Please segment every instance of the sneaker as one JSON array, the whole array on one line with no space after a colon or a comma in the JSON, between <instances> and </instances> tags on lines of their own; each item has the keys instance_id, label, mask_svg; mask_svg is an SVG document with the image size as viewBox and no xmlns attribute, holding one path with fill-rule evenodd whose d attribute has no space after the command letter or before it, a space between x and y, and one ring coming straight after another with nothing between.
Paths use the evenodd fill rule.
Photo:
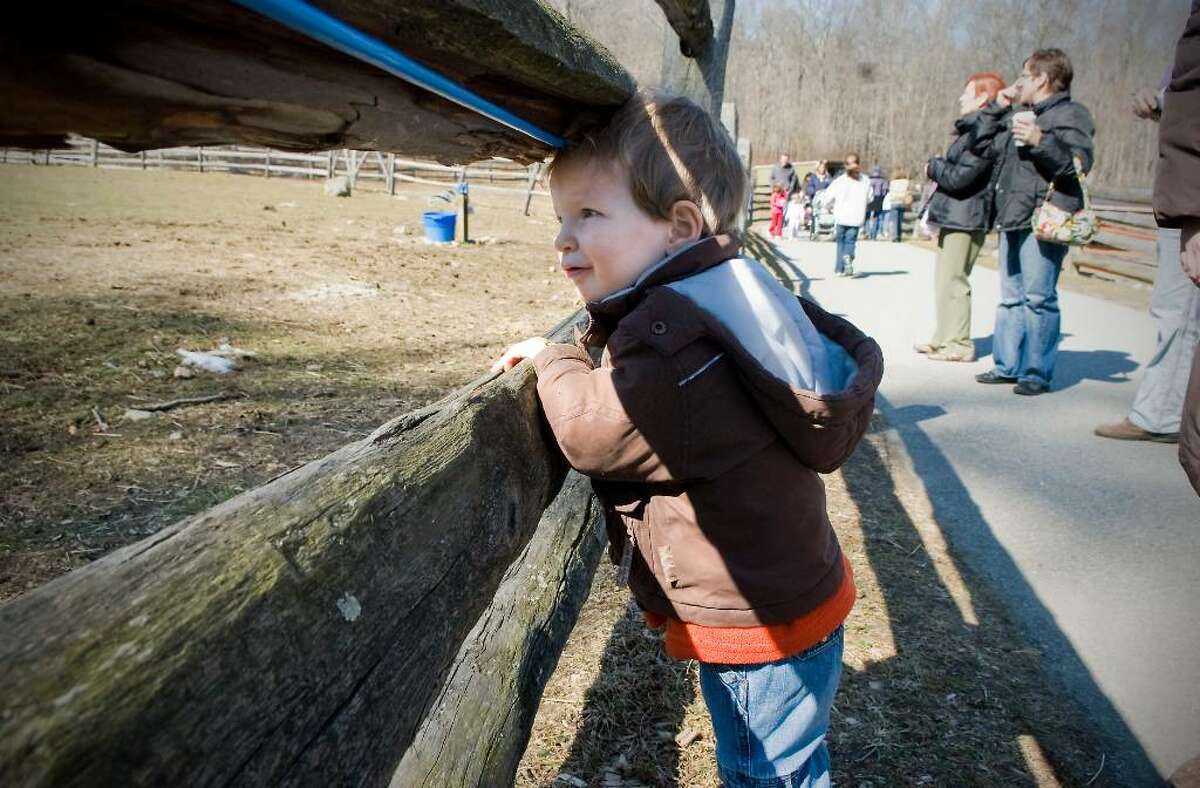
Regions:
<instances>
[{"instance_id":1,"label":"sneaker","mask_svg":"<svg viewBox=\"0 0 1200 788\"><path fill-rule=\"evenodd\" d=\"M913 348L917 353L924 354L930 354L938 351L938 347L930 343L918 343L913 346Z\"/></svg>"},{"instance_id":2,"label":"sneaker","mask_svg":"<svg viewBox=\"0 0 1200 788\"><path fill-rule=\"evenodd\" d=\"M1097 426L1094 430L1096 436L1118 440L1135 441L1145 441L1165 443L1178 443L1180 433L1156 433L1145 430L1133 424L1129 419L1125 418L1121 422Z\"/></svg>"},{"instance_id":3,"label":"sneaker","mask_svg":"<svg viewBox=\"0 0 1200 788\"><path fill-rule=\"evenodd\" d=\"M847 277L854 278L855 276L853 265L848 264L845 269L845 274Z\"/></svg>"},{"instance_id":4,"label":"sneaker","mask_svg":"<svg viewBox=\"0 0 1200 788\"><path fill-rule=\"evenodd\" d=\"M1048 384L1038 382L1036 381L1029 380L1025 381L1019 381L1013 389L1014 394L1026 396L1034 396L1043 394L1049 392L1050 388Z\"/></svg>"},{"instance_id":5,"label":"sneaker","mask_svg":"<svg viewBox=\"0 0 1200 788\"><path fill-rule=\"evenodd\" d=\"M926 355L931 360L951 362L961 362L970 363L976 361L976 355L972 352L956 351L934 351Z\"/></svg>"},{"instance_id":6,"label":"sneaker","mask_svg":"<svg viewBox=\"0 0 1200 788\"><path fill-rule=\"evenodd\" d=\"M977 374L975 377L976 381L983 384L1001 384L1016 383L1018 378L1005 376L993 369L982 373Z\"/></svg>"}]
</instances>

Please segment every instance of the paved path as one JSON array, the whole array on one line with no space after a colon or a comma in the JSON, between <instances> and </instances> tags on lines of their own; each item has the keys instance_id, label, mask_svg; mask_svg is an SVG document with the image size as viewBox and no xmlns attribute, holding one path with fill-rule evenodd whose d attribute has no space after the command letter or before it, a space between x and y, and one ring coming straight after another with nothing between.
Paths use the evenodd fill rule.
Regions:
<instances>
[{"instance_id":1,"label":"paved path","mask_svg":"<svg viewBox=\"0 0 1200 788\"><path fill-rule=\"evenodd\" d=\"M1139 365L1154 348L1154 325L1147 313L1067 291L1061 294L1064 336L1052 394L1029 398L1012 395L1010 386L977 385L972 375L991 367L990 344L998 288L996 271L980 267L971 278L974 291L973 337L987 356L974 364L934 363L912 351L912 343L929 339L933 323L932 288L933 253L910 244L860 243L856 280L833 278L833 244L792 240L779 245L808 280L798 283L828 309L846 315L881 343L887 362L881 406L903 438L934 504L937 518L963 560L991 584L1097 722L1117 736L1131 732L1163 775L1200 751L1200 503L1179 466L1175 446L1109 441L1092 436L1095 424L1117 420L1127 413L1140 377Z\"/></svg>"}]
</instances>

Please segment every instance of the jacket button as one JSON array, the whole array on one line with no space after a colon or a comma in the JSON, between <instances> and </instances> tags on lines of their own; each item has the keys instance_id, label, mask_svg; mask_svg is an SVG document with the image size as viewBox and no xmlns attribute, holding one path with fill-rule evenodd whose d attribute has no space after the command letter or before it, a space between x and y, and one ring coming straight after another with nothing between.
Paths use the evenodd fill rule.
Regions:
<instances>
[{"instance_id":1,"label":"jacket button","mask_svg":"<svg viewBox=\"0 0 1200 788\"><path fill-rule=\"evenodd\" d=\"M651 326L651 332L655 335L662 335L666 333L668 329L667 324L662 321L654 321Z\"/></svg>"}]
</instances>

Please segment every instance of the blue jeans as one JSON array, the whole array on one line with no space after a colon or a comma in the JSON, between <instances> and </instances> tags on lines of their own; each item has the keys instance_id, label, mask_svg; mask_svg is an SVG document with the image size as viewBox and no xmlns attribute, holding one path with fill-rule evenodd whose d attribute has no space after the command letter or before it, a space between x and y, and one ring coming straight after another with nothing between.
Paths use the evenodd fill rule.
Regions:
<instances>
[{"instance_id":1,"label":"blue jeans","mask_svg":"<svg viewBox=\"0 0 1200 788\"><path fill-rule=\"evenodd\" d=\"M902 206L888 210L891 215L890 220L892 232L892 240L896 242L900 242L902 237L903 221L903 217L905 209Z\"/></svg>"},{"instance_id":2,"label":"blue jeans","mask_svg":"<svg viewBox=\"0 0 1200 788\"><path fill-rule=\"evenodd\" d=\"M840 626L827 640L802 653L780 661L753 665L700 664L701 690L713 721L719 775L725 788L827 788L831 785L829 753L825 741L832 704L840 680L844 632Z\"/></svg>"},{"instance_id":3,"label":"blue jeans","mask_svg":"<svg viewBox=\"0 0 1200 788\"><path fill-rule=\"evenodd\" d=\"M835 273L842 273L845 267L852 264L855 256L856 242L859 230L859 226L835 225L836 250Z\"/></svg>"},{"instance_id":4,"label":"blue jeans","mask_svg":"<svg viewBox=\"0 0 1200 788\"><path fill-rule=\"evenodd\" d=\"M883 214L882 209L868 209L866 221L866 238L870 240L875 240L878 236L880 232Z\"/></svg>"},{"instance_id":5,"label":"blue jeans","mask_svg":"<svg viewBox=\"0 0 1200 788\"><path fill-rule=\"evenodd\" d=\"M1057 282L1067 250L1065 245L1037 241L1030 229L999 232L1000 301L995 319L993 351L996 372L1007 377L1048 385L1051 379L1057 355L1060 327Z\"/></svg>"}]
</instances>

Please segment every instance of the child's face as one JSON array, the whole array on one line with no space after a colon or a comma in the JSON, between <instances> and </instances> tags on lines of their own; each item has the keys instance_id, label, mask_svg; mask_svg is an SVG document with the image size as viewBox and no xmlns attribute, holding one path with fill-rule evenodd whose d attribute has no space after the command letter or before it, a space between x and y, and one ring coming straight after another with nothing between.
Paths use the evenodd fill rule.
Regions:
<instances>
[{"instance_id":1,"label":"child's face","mask_svg":"<svg viewBox=\"0 0 1200 788\"><path fill-rule=\"evenodd\" d=\"M671 242L671 223L646 214L635 204L626 176L616 168L591 162L567 163L554 171L550 186L552 202L561 227L555 241L561 269L585 301L595 301L632 284L641 273L666 255Z\"/></svg>"}]
</instances>

